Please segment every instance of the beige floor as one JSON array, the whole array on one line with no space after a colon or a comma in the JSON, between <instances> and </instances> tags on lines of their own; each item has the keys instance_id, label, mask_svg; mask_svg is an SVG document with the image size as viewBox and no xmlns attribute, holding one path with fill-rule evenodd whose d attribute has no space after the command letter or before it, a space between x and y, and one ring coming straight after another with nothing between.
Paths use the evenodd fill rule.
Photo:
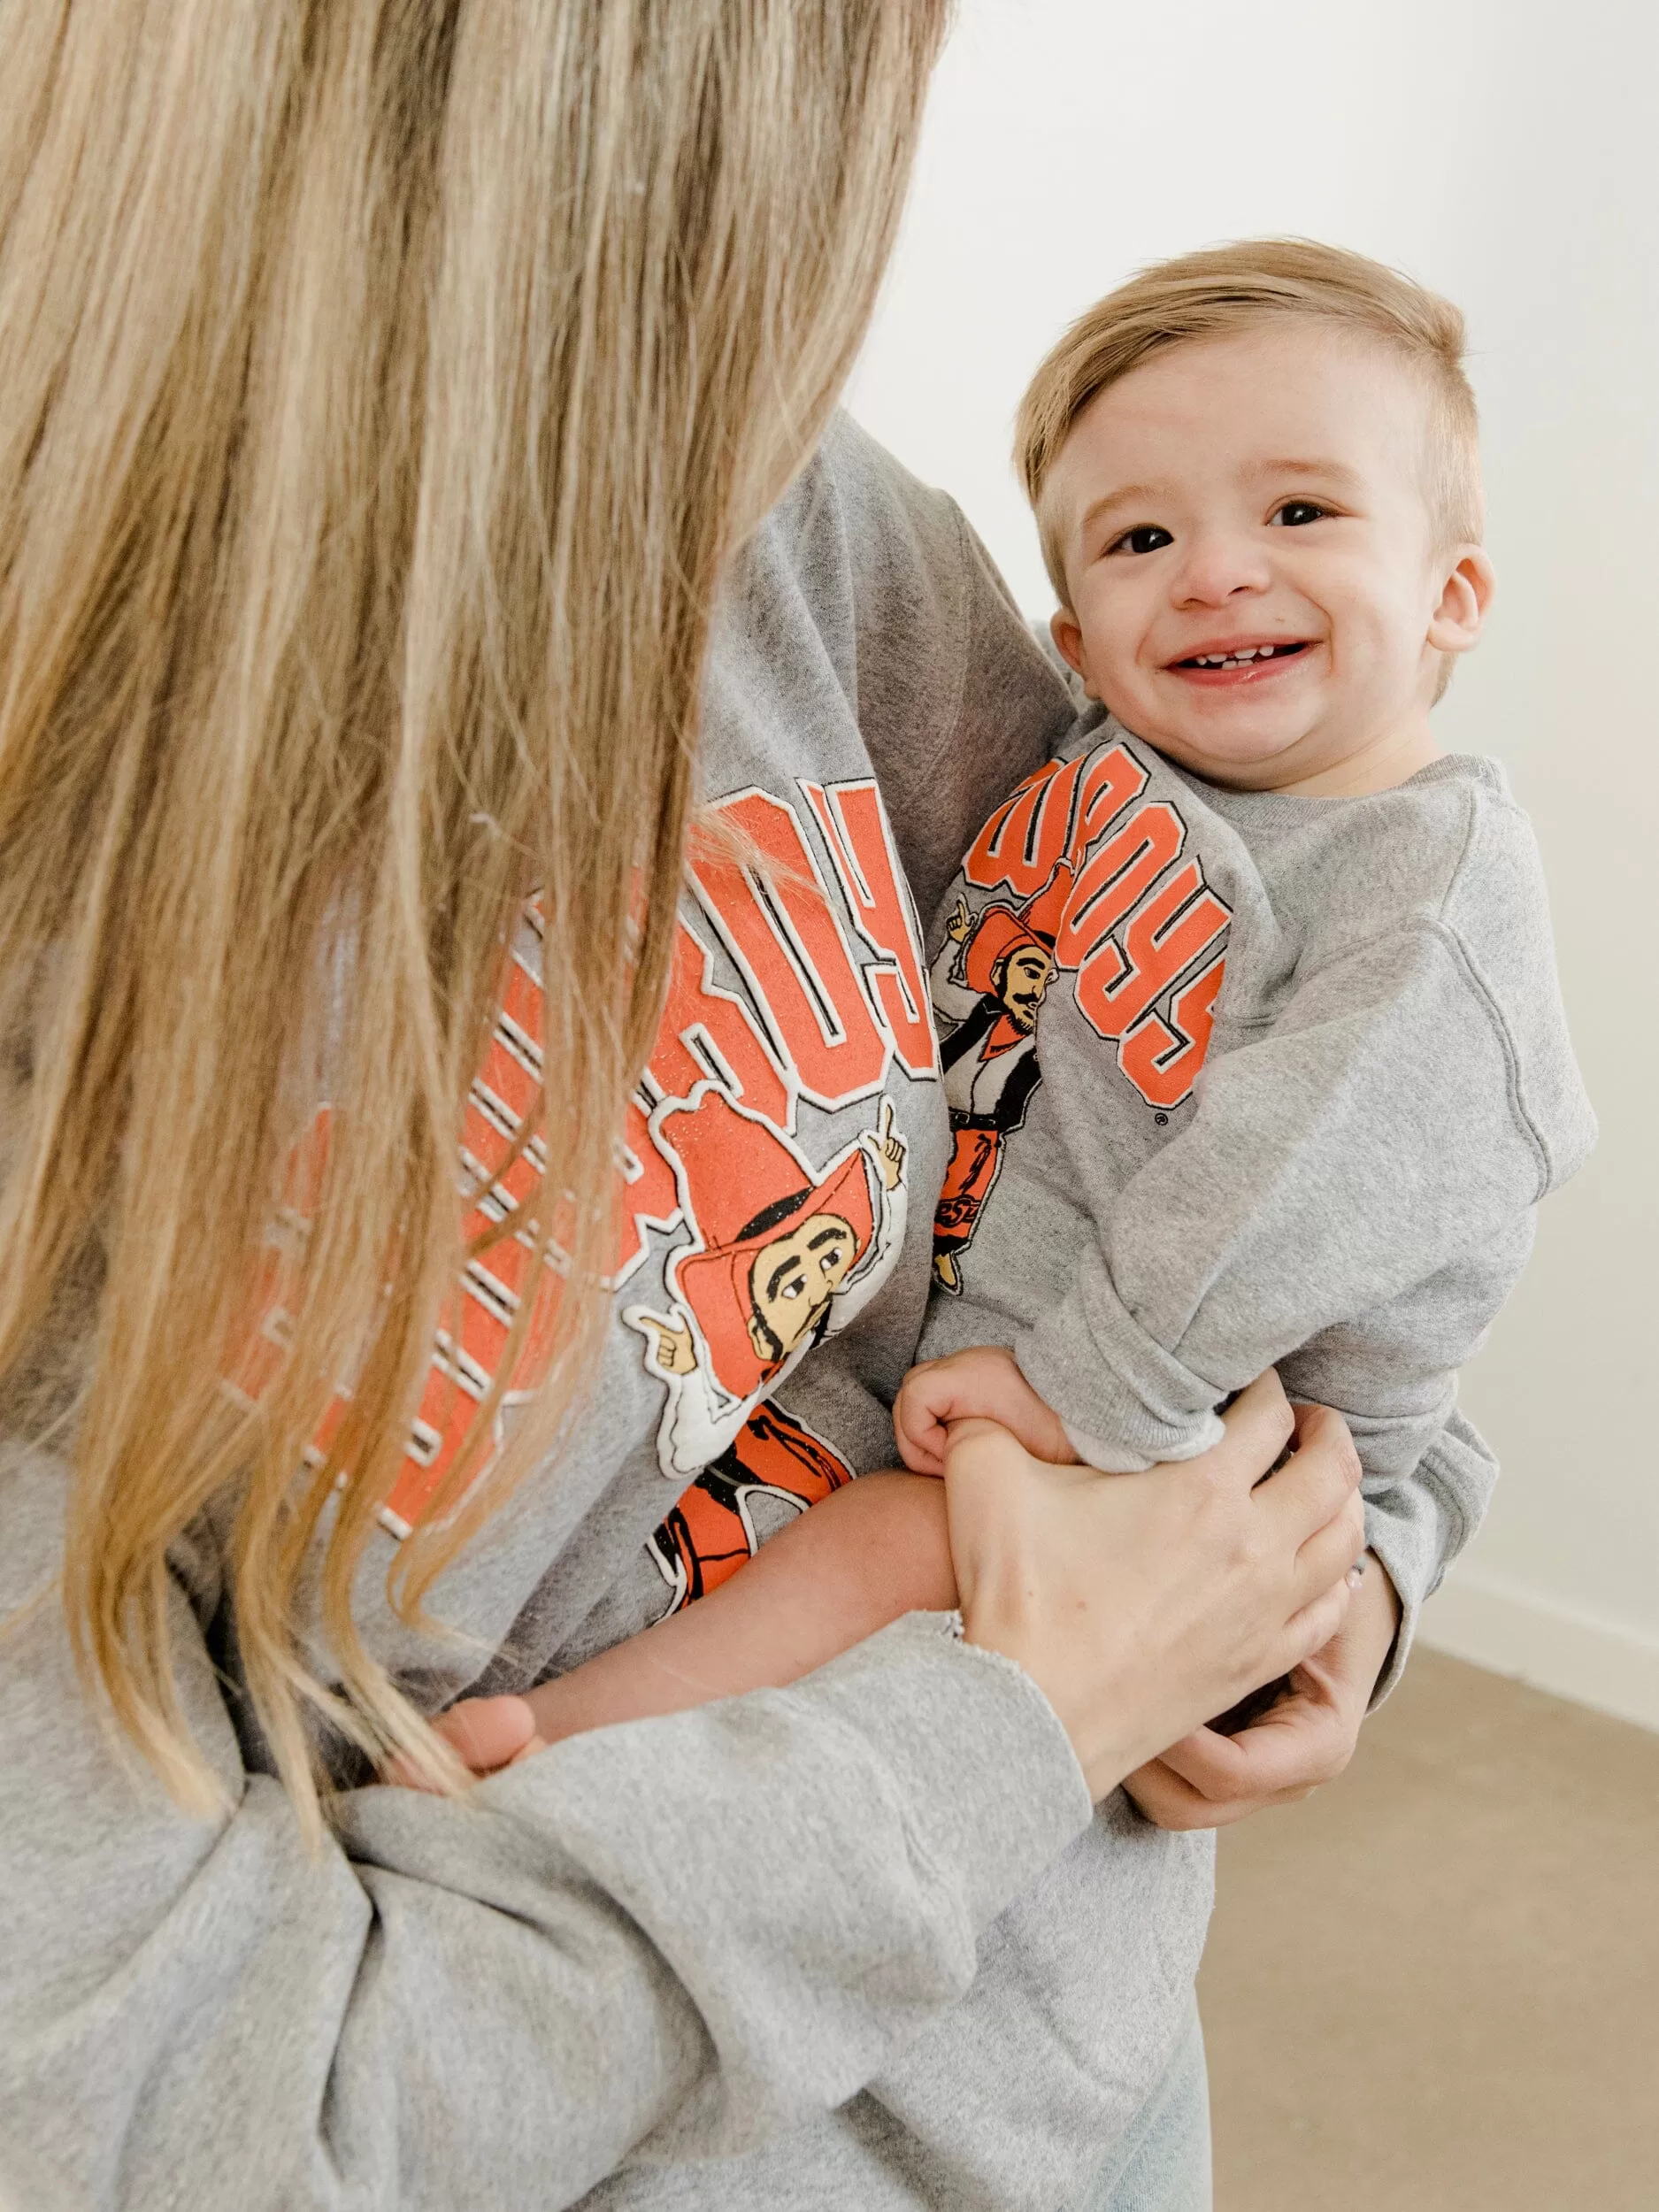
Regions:
<instances>
[{"instance_id":1,"label":"beige floor","mask_svg":"<svg viewBox=\"0 0 1659 2212\"><path fill-rule=\"evenodd\" d=\"M1217 1920L1200 1985L1212 2071L1217 2212L1659 2212L1659 1738L1434 1654L1419 1651L1400 1691L1372 1723L1349 1773L1299 1808L1263 1816L1223 1836Z\"/></svg>"}]
</instances>

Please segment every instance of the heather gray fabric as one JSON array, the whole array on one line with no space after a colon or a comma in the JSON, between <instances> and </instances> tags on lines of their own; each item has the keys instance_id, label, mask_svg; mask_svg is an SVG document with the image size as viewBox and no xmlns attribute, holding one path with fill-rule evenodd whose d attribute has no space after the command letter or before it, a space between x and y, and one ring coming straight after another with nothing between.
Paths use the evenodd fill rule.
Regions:
<instances>
[{"instance_id":1,"label":"heather gray fabric","mask_svg":"<svg viewBox=\"0 0 1659 2212\"><path fill-rule=\"evenodd\" d=\"M976 1931L1087 1816L1087 1792L1047 1704L1019 1671L954 1640L945 1617L912 1616L795 1690L584 1737L482 1786L465 1807L378 1787L346 1798L338 1847L308 1861L278 1784L245 1768L200 1634L204 1560L180 1570L174 1609L186 1708L231 1803L220 1820L185 1821L150 1782L124 1774L76 1687L55 1612L42 1607L7 1655L0 1696L8 1936L0 1957L0 2176L11 2141L30 2162L32 2206L48 2177L67 2207L497 2207L567 2205L628 2150L704 2154L765 2138L844 2096L970 1982ZM47 1459L12 1457L5 1467L1 1604L13 1608L53 1571L61 1499L60 1471Z\"/></svg>"},{"instance_id":2,"label":"heather gray fabric","mask_svg":"<svg viewBox=\"0 0 1659 2212\"><path fill-rule=\"evenodd\" d=\"M704 2205L734 2212L815 2207L1057 2207L1084 2186L1158 2079L1182 2031L1210 1900L1210 1839L1154 1832L1117 1795L1090 1818L1074 1761L1048 1708L1018 1671L965 1647L934 1617L902 1624L792 1691L581 1738L450 1804L343 1781L339 1843L308 1862L243 1707L216 1527L204 1522L175 1557L175 1616L183 1695L230 1800L223 1818L191 1823L119 1763L80 1694L50 1595L0 1652L0 1868L9 1916L0 1958L0 2171L34 2204L257 2207ZM708 680L704 792L799 833L839 933L841 976L813 971L808 910L736 930L713 895L686 909L705 995L682 1025L683 1087L653 1088L649 1163L680 1162L680 1202L647 1210L587 1419L546 1479L531 1483L438 1585L433 1609L466 1640L423 1634L389 1618L381 1593L395 1534L371 1548L357 1600L369 1645L432 1708L473 1685L529 1682L657 1617L675 1594L655 1532L684 1485L680 1443L775 1409L854 1472L891 1462L889 1400L914 1354L928 1286L929 1227L949 1144L942 1086L930 1044L900 1054L909 951L856 868L842 881L825 825L879 780L913 895L930 909L994 799L1062 742L1072 708L956 513L841 422L738 567ZM858 1248L813 1338L747 1374L699 1266L774 1202L785 1152L823 1207L841 1207ZM1410 1617L1483 1507L1491 1462L1455 1417L1395 1502L1403 1536L1386 1554ZM59 1555L62 1466L14 1448L0 1459L0 1609L48 1588ZM698 1356L680 1427L647 1313L687 1330ZM699 1187L687 1163L710 1129L756 1150L749 1169ZM875 1022L882 1055L843 1082L834 1068ZM746 1505L757 1535L794 1505L762 1485Z\"/></svg>"},{"instance_id":3,"label":"heather gray fabric","mask_svg":"<svg viewBox=\"0 0 1659 2212\"><path fill-rule=\"evenodd\" d=\"M1067 2212L1213 2212L1212 2165L1207 2070L1202 2030L1195 2008L1188 2030L1156 2087L1093 2187Z\"/></svg>"},{"instance_id":4,"label":"heather gray fabric","mask_svg":"<svg viewBox=\"0 0 1659 2212\"><path fill-rule=\"evenodd\" d=\"M1394 790L1348 800L1227 792L1180 772L1095 708L1057 750L1064 767L976 842L943 903L932 941L933 985L958 1148L995 1147L995 1177L942 1239L961 1286L930 1307L923 1352L1005 1343L1091 1463L1117 1471L1194 1455L1218 1437L1217 1403L1273 1363L1294 1395L1341 1409L1362 1451L1381 1555L1396 1566L1388 1524L1414 1518L1410 1479L1451 1413L1457 1367L1475 1351L1528 1254L1535 1203L1577 1169L1595 1135L1561 1010L1542 878L1530 827L1492 761L1445 756ZM1029 1033L1010 1018L1007 961L1021 950L1055 964Z\"/></svg>"}]
</instances>

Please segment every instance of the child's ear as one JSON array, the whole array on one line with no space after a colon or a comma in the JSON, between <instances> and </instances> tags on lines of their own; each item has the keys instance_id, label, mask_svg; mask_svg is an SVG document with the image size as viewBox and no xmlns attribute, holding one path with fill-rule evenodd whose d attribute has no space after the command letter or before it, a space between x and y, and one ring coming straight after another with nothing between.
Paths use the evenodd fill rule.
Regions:
<instances>
[{"instance_id":1,"label":"child's ear","mask_svg":"<svg viewBox=\"0 0 1659 2212\"><path fill-rule=\"evenodd\" d=\"M1050 619L1050 632L1057 649L1069 666L1082 678L1087 695L1093 699L1100 698L1087 665L1080 627L1069 610L1063 608L1055 612Z\"/></svg>"},{"instance_id":2,"label":"child's ear","mask_svg":"<svg viewBox=\"0 0 1659 2212\"><path fill-rule=\"evenodd\" d=\"M1495 575L1490 560L1482 547L1467 543L1457 549L1456 562L1446 575L1440 600L1431 617L1425 642L1432 648L1444 653L1463 653L1477 644L1495 590Z\"/></svg>"}]
</instances>

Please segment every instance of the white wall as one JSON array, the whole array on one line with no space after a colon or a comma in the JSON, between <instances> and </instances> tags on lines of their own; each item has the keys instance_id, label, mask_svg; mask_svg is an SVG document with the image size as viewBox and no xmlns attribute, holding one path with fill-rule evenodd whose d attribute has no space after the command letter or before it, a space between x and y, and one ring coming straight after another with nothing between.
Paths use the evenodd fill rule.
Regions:
<instances>
[{"instance_id":1,"label":"white wall","mask_svg":"<svg viewBox=\"0 0 1659 2212\"><path fill-rule=\"evenodd\" d=\"M1659 856L1659 13L1644 0L1394 0L1386 9L1314 0L1108 6L1100 0L967 0L935 88L916 190L880 313L852 387L853 410L916 471L957 495L1031 612L1050 604L1032 529L1007 461L1013 409L1031 367L1066 319L1141 262L1223 237L1293 231L1353 246L1404 267L1460 301L1471 319L1501 603L1486 639L1440 710L1442 741L1502 758L1537 823L1552 884L1568 1008L1604 1135L1593 1165L1545 1209L1533 1268L1467 1379L1464 1402L1500 1448L1506 1472L1488 1525L1429 1611L1430 1637L1463 1655L1659 1728L1659 1364L1653 1260L1659 1256L1659 985L1655 886Z\"/></svg>"}]
</instances>

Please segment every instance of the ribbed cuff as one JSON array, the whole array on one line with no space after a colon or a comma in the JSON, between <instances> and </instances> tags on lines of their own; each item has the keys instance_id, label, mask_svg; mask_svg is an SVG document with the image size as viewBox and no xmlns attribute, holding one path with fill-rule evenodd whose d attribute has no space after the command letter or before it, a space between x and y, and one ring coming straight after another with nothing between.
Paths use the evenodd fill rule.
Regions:
<instances>
[{"instance_id":1,"label":"ribbed cuff","mask_svg":"<svg viewBox=\"0 0 1659 2212\"><path fill-rule=\"evenodd\" d=\"M1141 1472L1158 1463L1092 1435L1069 1423L1063 1423L1067 1440L1079 1461L1105 1473ZM1219 1416L1212 1413L1194 1432L1186 1448L1167 1452L1164 1459L1172 1461L1195 1457L1222 1440L1225 1432Z\"/></svg>"},{"instance_id":2,"label":"ribbed cuff","mask_svg":"<svg viewBox=\"0 0 1659 2212\"><path fill-rule=\"evenodd\" d=\"M1087 1297L1071 1296L1022 1333L1013 1347L1020 1366L1033 1388L1058 1412L1079 1455L1106 1471L1121 1471L1194 1456L1221 1439L1222 1428L1215 1409L1225 1392L1190 1370L1141 1329L1103 1278L1089 1280Z\"/></svg>"},{"instance_id":3,"label":"ribbed cuff","mask_svg":"<svg viewBox=\"0 0 1659 2212\"><path fill-rule=\"evenodd\" d=\"M1039 1686L1010 1659L964 1640L956 1614L916 1613L896 1622L796 1685L795 1694L856 1729L884 1762L904 1795L910 1832L936 1870L960 1881L974 1927L983 1928L1087 1826L1094 1812L1089 1793L1069 1739Z\"/></svg>"},{"instance_id":4,"label":"ribbed cuff","mask_svg":"<svg viewBox=\"0 0 1659 2212\"><path fill-rule=\"evenodd\" d=\"M1390 1694L1404 1671L1425 1599L1437 1586L1443 1570L1442 1530L1436 1517L1407 1516L1390 1509L1397 1503L1397 1493L1379 1501L1366 1501L1366 1545L1385 1567L1400 1599L1401 1617L1393 1647L1371 1696L1369 1709L1375 1709Z\"/></svg>"}]
</instances>

